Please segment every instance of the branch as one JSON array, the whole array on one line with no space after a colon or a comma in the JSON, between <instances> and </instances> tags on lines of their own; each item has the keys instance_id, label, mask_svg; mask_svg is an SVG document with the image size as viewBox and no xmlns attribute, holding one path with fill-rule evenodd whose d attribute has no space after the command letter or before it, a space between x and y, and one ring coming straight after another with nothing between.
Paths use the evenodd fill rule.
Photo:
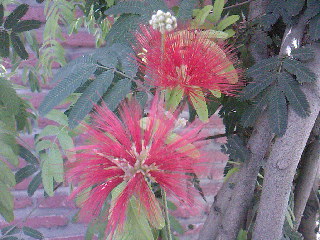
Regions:
<instances>
[{"instance_id":1,"label":"branch","mask_svg":"<svg viewBox=\"0 0 320 240\"><path fill-rule=\"evenodd\" d=\"M297 180L297 184L295 188L294 203L295 228L296 231L300 224L301 218L306 207L308 199L311 193L315 180L317 176L320 164L320 144L319 140L314 140L308 147L304 155L301 160L303 165L302 164L302 169ZM320 125L320 116L319 114L314 127L311 136L315 137L314 129L317 129ZM316 135L319 137L319 134Z\"/></svg>"},{"instance_id":2,"label":"branch","mask_svg":"<svg viewBox=\"0 0 320 240\"><path fill-rule=\"evenodd\" d=\"M237 178L235 182L234 193L230 201L229 206L224 214L224 217L222 222L222 226L219 230L219 234L217 239L236 239L239 231L245 225L247 213L252 202L257 178L259 171L272 139L272 135L269 129L268 120L265 113L260 116L255 129L249 140L248 146L251 151L251 158L243 164L240 169L238 174L239 178Z\"/></svg>"},{"instance_id":3,"label":"branch","mask_svg":"<svg viewBox=\"0 0 320 240\"><path fill-rule=\"evenodd\" d=\"M240 170L231 176L227 183L225 183L218 193L212 206L209 215L199 236L199 240L207 240L218 239L217 234L222 239L236 239L238 232L245 221L245 217L252 200L257 176L261 164L272 138L268 125L268 121L264 112L257 122L256 127L248 143L248 147L251 151L252 154L250 160L246 163L242 165ZM249 21L264 13L268 0L257 0L250 3L250 8ZM256 61L258 61L267 57L267 51L261 52L257 52L253 55ZM229 188L231 183L236 185L234 189ZM254 41L252 44L256 44Z\"/></svg>"},{"instance_id":4,"label":"branch","mask_svg":"<svg viewBox=\"0 0 320 240\"><path fill-rule=\"evenodd\" d=\"M225 7L224 6L224 10L225 10L236 7L246 4L247 4L253 1L254 0L248 0L246 1L229 6Z\"/></svg>"},{"instance_id":5,"label":"branch","mask_svg":"<svg viewBox=\"0 0 320 240\"><path fill-rule=\"evenodd\" d=\"M210 209L210 210L209 214L199 235L199 240L210 240L215 239L215 238L218 233L219 228L220 228L223 215L229 205L229 202L231 198L233 191L232 183L238 178L239 174L238 172L235 172L229 179L224 182L218 193L215 197L214 201Z\"/></svg>"},{"instance_id":6,"label":"branch","mask_svg":"<svg viewBox=\"0 0 320 240\"><path fill-rule=\"evenodd\" d=\"M250 51L252 55L256 62L266 58L268 58L267 43L266 41L267 37L267 33L261 29L257 29L254 33L251 38L251 42L249 46ZM268 4L269 0L257 0L250 2L248 19L251 21L255 20L256 18L260 17L264 14L265 14L267 4Z\"/></svg>"},{"instance_id":7,"label":"branch","mask_svg":"<svg viewBox=\"0 0 320 240\"><path fill-rule=\"evenodd\" d=\"M301 222L299 229L299 231L303 236L305 240L317 240L317 234L315 230L316 228L317 222L319 215L319 200L317 196L318 184L318 178L317 178L314 184L314 186L310 194Z\"/></svg>"},{"instance_id":8,"label":"branch","mask_svg":"<svg viewBox=\"0 0 320 240\"><path fill-rule=\"evenodd\" d=\"M316 53L316 60L309 64L310 69L314 70L318 77L316 84L304 84L301 90L305 93L310 105L310 115L306 118L300 118L290 107L288 113L288 127L284 136L276 139L273 145L265 170L265 175L261 198L252 239L259 240L281 239L283 226L293 179L300 159L305 146L320 110L319 98L320 74L320 46L318 45ZM297 25L287 28L285 32L285 37L281 49L280 54L284 54L288 48L294 47L293 41L298 42L300 44L306 24L306 18L302 16L299 20Z\"/></svg>"}]
</instances>

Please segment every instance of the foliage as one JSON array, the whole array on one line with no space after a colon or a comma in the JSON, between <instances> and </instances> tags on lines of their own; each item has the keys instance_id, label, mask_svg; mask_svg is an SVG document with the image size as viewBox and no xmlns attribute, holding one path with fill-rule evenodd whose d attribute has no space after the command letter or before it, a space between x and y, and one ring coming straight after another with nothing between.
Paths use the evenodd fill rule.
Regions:
<instances>
[{"instance_id":1,"label":"foliage","mask_svg":"<svg viewBox=\"0 0 320 240\"><path fill-rule=\"evenodd\" d=\"M36 20L21 20L30 7L26 4L21 4L11 12L5 12L6 4L11 1L1 1L0 10L0 68L0 156L0 214L9 222L13 220L13 198L10 189L27 178L32 178L27 190L28 195L32 196L42 183L44 190L44 196L53 196L55 190L64 182L64 162L74 162L74 158L69 150L74 148L74 137L82 131L81 121L90 121L88 115L95 107L103 102L118 115L118 105L123 99L135 96L143 108L154 89L146 83L145 69L139 66L132 48L135 44L133 33L150 20L152 14L158 10L174 12L178 19L179 24L189 23L191 28L198 29L211 37L240 47L239 57L247 69L245 86L236 97L225 96L219 92L212 92L206 103L193 97L190 104L190 121L194 120L196 114L205 120L219 109L219 115L223 120L228 143L222 146L222 151L230 156L226 170L233 168L226 175L225 180L235 173L252 155L247 146L248 139L255 130L255 123L263 111L267 113L270 128L277 138L286 134L289 111L294 111L301 119L310 116L310 105L302 88L306 84L312 85L317 78L312 69L306 67L314 57L313 49L308 46L292 49L284 55L279 55L284 26L294 26L301 17L305 18L308 25L304 42L320 40L320 0L270 0L265 14L253 21L248 21L246 7L241 5L233 6L223 0L212 1L212 5L199 6L199 0L181 0L179 6L169 9L163 0L124 1L108 0L71 1L65 0L37 0L38 4L43 2L46 19L43 34L43 42L39 44L32 30L40 27L42 23ZM19 137L19 133L31 129L29 120L36 117L28 101L21 98L15 90L21 87L10 83L10 78L17 74L22 62L29 57L27 44L37 60L35 67L24 63L22 78L24 82L28 81L31 91L41 91L40 80L45 84L49 76L53 78L51 83L58 83L46 96L39 109L39 114L54 122L35 135L35 149L25 145ZM141 209L136 197L132 197L129 202L128 213L123 233L118 233L117 239L150 239L165 238L165 229L153 229L147 220L147 213ZM66 27L68 35L76 34L83 27L95 37L97 50L71 61L67 58L64 44ZM254 63L248 47L252 40L253 32L258 29L266 33L268 37L264 40L268 46L269 58ZM107 222L105 217L110 206L110 196L97 218L89 224L85 239L93 239L95 234L100 239L106 239L105 230ZM22 235L36 239L44 239L43 235L36 230L25 226L11 225L1 230L2 239L19 239ZM295 202L290 198L284 225L283 239L302 239L301 234L294 229L295 220L293 212ZM182 93L178 88L165 92L169 105L175 107L184 105ZM177 232L183 235L184 230L174 216L169 216L171 227ZM237 239L250 239L252 230L250 226L239 231ZM25 161L26 165L14 173L9 167L19 165L18 156ZM198 177L194 176L194 184L203 196ZM68 108L63 112L54 108L62 104ZM61 66L55 75L52 70L55 63ZM256 202L250 219L253 223L256 213ZM7 63L12 64L10 72L5 67ZM261 186L258 178L256 196ZM112 200L118 194L114 190ZM261 171L260 181L265 173ZM175 208L169 201L169 208ZM80 203L84 199L76 199ZM81 12L81 17L75 14ZM208 93L201 93L203 97Z\"/></svg>"},{"instance_id":2,"label":"foliage","mask_svg":"<svg viewBox=\"0 0 320 240\"><path fill-rule=\"evenodd\" d=\"M281 136L286 132L287 114L287 102L298 115L302 117L307 117L309 114L309 106L305 94L301 91L300 86L301 83L312 82L316 79L315 74L307 68L302 60L307 61L314 59L310 48L300 48L292 51L292 57L275 57L260 61L247 70L247 75L253 79L253 82L247 85L242 92L242 100L253 100L255 103L245 111L241 119L241 124L245 127L253 126L259 113L263 109L267 106L270 126L273 132L279 136Z\"/></svg>"},{"instance_id":3,"label":"foliage","mask_svg":"<svg viewBox=\"0 0 320 240\"><path fill-rule=\"evenodd\" d=\"M4 13L4 8L2 4L0 6L0 40L2 43L0 49L0 57L8 57L9 53L10 43L11 43L13 49L19 57L23 59L27 59L29 55L26 51L24 46L18 34L23 32L28 31L39 28L41 26L41 22L36 20L20 20L25 15L28 10L29 6L26 4L22 4L15 8L5 20L3 19Z\"/></svg>"}]
</instances>

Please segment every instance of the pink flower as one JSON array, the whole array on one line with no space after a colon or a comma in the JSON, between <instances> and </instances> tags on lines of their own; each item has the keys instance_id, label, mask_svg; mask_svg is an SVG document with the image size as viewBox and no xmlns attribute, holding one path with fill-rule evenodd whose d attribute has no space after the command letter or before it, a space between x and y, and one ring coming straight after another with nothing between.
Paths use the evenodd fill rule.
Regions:
<instances>
[{"instance_id":1,"label":"pink flower","mask_svg":"<svg viewBox=\"0 0 320 240\"><path fill-rule=\"evenodd\" d=\"M134 100L124 102L120 109L120 119L104 105L96 108L96 113L92 115L93 120L92 124L86 126L86 135L91 144L76 148L80 152L76 154L77 160L70 164L67 176L71 181L78 184L77 189L72 193L71 198L83 194L88 194L82 204L80 216L87 217L98 214L111 191L122 183L126 185L119 196L113 202L109 211L108 224L106 231L112 234L122 228L126 219L126 213L129 201L132 196L136 198L146 212L150 223L156 226L162 213L158 202L152 190L151 185L157 184L172 196L183 202L192 204L192 200L187 197L186 182L190 177L187 173L194 173L194 169L203 169L205 159L197 141L202 138L199 133L202 126L187 128L178 134L173 133L177 122L175 115L163 110L164 101L156 95L152 104L147 118L143 118L143 113L138 103Z\"/></svg>"},{"instance_id":2,"label":"pink flower","mask_svg":"<svg viewBox=\"0 0 320 240\"><path fill-rule=\"evenodd\" d=\"M136 51L141 60L139 62L145 66L146 80L155 86L165 89L173 89L178 87L182 89L184 94L190 97L193 97L204 91L208 93L209 91L218 92L228 95L234 95L242 84L239 80L241 72L233 67L237 61L233 49L225 46L225 44L212 41L208 33L204 31L190 30L182 30L165 33L163 40L160 32L149 27L142 26L140 33L136 34L137 44Z\"/></svg>"}]
</instances>

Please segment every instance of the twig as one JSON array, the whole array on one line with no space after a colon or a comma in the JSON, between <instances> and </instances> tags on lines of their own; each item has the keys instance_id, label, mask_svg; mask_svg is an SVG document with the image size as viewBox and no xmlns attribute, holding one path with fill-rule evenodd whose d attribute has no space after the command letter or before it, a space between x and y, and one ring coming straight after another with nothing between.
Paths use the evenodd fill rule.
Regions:
<instances>
[{"instance_id":1,"label":"twig","mask_svg":"<svg viewBox=\"0 0 320 240\"><path fill-rule=\"evenodd\" d=\"M208 136L208 137L204 139L207 140L216 139L228 136L229 135L231 135L229 134L223 133L225 134L217 134L212 136ZM232 134L237 134L237 131L235 131L231 133Z\"/></svg>"},{"instance_id":2,"label":"twig","mask_svg":"<svg viewBox=\"0 0 320 240\"><path fill-rule=\"evenodd\" d=\"M249 0L239 3L229 6L223 8L224 10L236 7L246 4L247 4L253 1L254 0Z\"/></svg>"},{"instance_id":3,"label":"twig","mask_svg":"<svg viewBox=\"0 0 320 240\"><path fill-rule=\"evenodd\" d=\"M130 79L130 80L135 82L138 86L149 94L149 95L153 95L150 90L139 81L128 75L127 75L124 73L120 71L119 71L115 68L105 67L100 65L96 65L99 67L107 70L111 70L116 73L122 75L122 76L127 78Z\"/></svg>"},{"instance_id":4,"label":"twig","mask_svg":"<svg viewBox=\"0 0 320 240\"><path fill-rule=\"evenodd\" d=\"M0 237L0 240L4 239L3 240L7 238L7 235L6 234L10 232L16 227L17 227L19 223L20 223L24 224L31 215L36 211L39 206L40 205L47 199L45 198L43 199L37 203L35 207L32 209L31 210L24 218L14 225L9 229L5 232L4 231L3 236ZM54 187L53 191L55 191L64 184L62 183L60 183Z\"/></svg>"},{"instance_id":5,"label":"twig","mask_svg":"<svg viewBox=\"0 0 320 240\"><path fill-rule=\"evenodd\" d=\"M162 197L163 207L165 218L165 232L166 234L165 239L168 240L172 240L172 236L170 222L168 208L167 203L167 199L165 190L161 188L161 193Z\"/></svg>"}]
</instances>

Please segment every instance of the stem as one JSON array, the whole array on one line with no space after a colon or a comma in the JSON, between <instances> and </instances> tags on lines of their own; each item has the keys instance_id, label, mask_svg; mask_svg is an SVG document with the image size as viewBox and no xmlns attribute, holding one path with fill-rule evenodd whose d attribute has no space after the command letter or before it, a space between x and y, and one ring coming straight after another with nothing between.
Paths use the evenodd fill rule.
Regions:
<instances>
[{"instance_id":1,"label":"stem","mask_svg":"<svg viewBox=\"0 0 320 240\"><path fill-rule=\"evenodd\" d=\"M165 190L161 188L161 192L163 205L165 218L165 231L166 235L165 236L166 240L172 240L172 237L170 223L169 215L167 203L167 199Z\"/></svg>"},{"instance_id":2,"label":"stem","mask_svg":"<svg viewBox=\"0 0 320 240\"><path fill-rule=\"evenodd\" d=\"M246 4L250 3L250 2L254 0L248 0L246 1L229 6L225 7L224 6L224 10L236 7Z\"/></svg>"},{"instance_id":3,"label":"stem","mask_svg":"<svg viewBox=\"0 0 320 240\"><path fill-rule=\"evenodd\" d=\"M29 217L38 209L39 205L40 205L48 198L45 198L43 199L37 203L35 207L32 209L31 210L24 218L15 224L9 229L5 232L4 231L3 236L0 237L0 240L2 240L3 238L3 240L7 238L8 236L7 234L11 231L16 227L17 227L20 222L22 224L21 228L22 227ZM63 185L63 183L58 183L60 184L56 185L53 191L57 191L56 190Z\"/></svg>"}]
</instances>

